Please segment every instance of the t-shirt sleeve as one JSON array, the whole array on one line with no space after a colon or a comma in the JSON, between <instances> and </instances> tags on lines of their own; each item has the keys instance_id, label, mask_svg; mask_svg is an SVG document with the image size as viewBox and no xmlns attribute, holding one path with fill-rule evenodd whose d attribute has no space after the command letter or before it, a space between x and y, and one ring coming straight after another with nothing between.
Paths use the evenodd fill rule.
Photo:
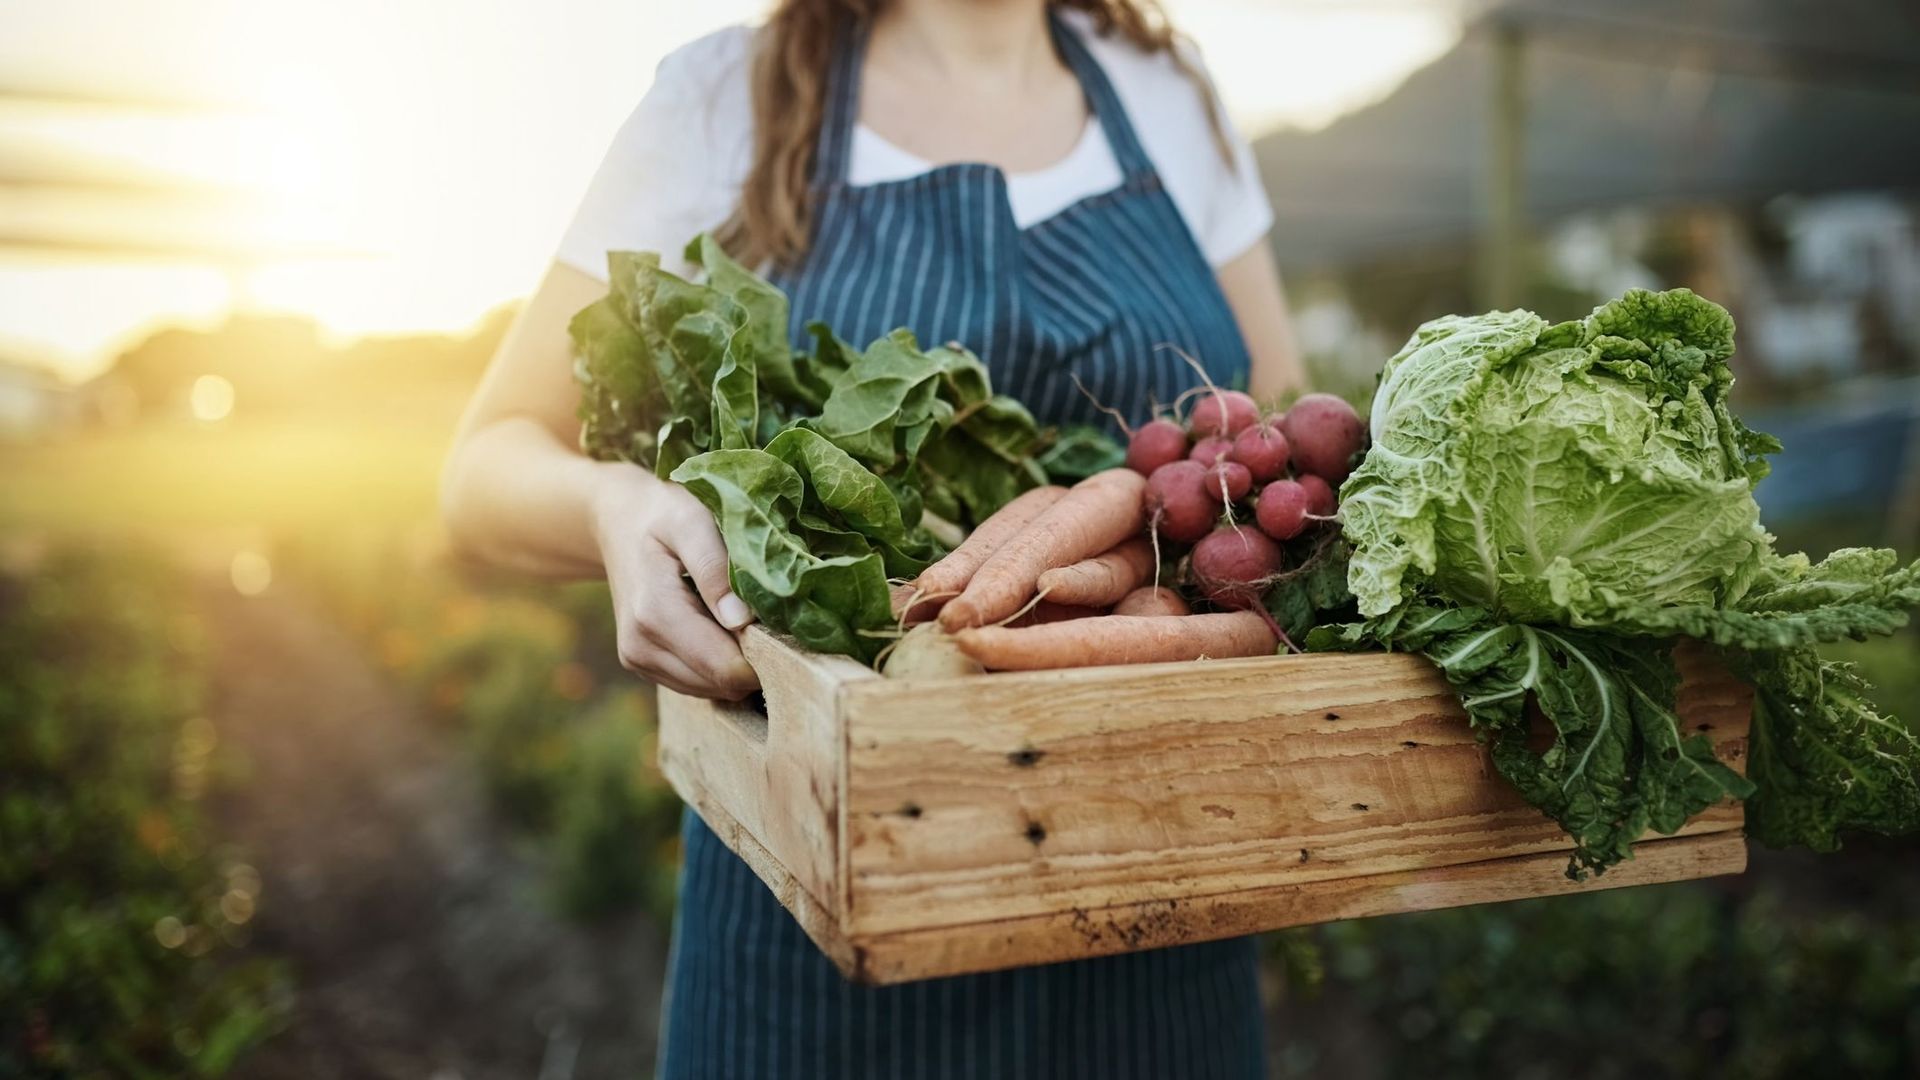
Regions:
<instances>
[{"instance_id":1,"label":"t-shirt sleeve","mask_svg":"<svg viewBox=\"0 0 1920 1080\"><path fill-rule=\"evenodd\" d=\"M667 56L658 67L652 86L618 131L557 247L554 260L606 281L608 251L660 251L673 266L687 243L699 233L717 228L731 213L739 192L750 135L750 114L743 95L744 76L731 78L738 42L703 40Z\"/></svg>"},{"instance_id":2,"label":"t-shirt sleeve","mask_svg":"<svg viewBox=\"0 0 1920 1080\"><path fill-rule=\"evenodd\" d=\"M1230 163L1220 154L1208 130L1210 153L1204 158L1211 164L1211 175L1196 231L1200 247L1211 265L1217 268L1234 260L1265 238L1274 223L1273 210L1251 146L1231 121L1197 52L1190 44L1181 43L1187 59L1202 73L1233 157Z\"/></svg>"}]
</instances>

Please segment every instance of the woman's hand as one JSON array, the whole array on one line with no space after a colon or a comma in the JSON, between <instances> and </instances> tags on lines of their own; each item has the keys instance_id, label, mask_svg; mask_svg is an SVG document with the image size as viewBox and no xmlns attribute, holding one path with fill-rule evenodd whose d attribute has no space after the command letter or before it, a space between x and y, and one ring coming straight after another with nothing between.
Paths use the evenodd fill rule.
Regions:
<instances>
[{"instance_id":1,"label":"woman's hand","mask_svg":"<svg viewBox=\"0 0 1920 1080\"><path fill-rule=\"evenodd\" d=\"M731 590L725 546L708 510L680 485L658 479L636 465L609 468L592 501L592 525L612 592L619 656L624 667L662 686L700 698L739 700L760 685L732 633L752 621L751 611Z\"/></svg>"}]
</instances>

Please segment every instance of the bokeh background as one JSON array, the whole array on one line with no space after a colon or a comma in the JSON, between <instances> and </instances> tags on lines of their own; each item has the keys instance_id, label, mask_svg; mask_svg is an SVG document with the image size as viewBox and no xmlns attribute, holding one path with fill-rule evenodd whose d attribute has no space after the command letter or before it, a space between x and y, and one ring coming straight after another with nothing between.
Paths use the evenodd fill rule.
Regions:
<instances>
[{"instance_id":1,"label":"bokeh background","mask_svg":"<svg viewBox=\"0 0 1920 1080\"><path fill-rule=\"evenodd\" d=\"M608 140L672 46L760 10L757 0L336 0L73 0L0 9L0 1075L114 1077L624 1077L649 1075L671 906L677 803L653 768L650 695L614 662L604 588L495 580L449 563L434 515L434 476L464 398L545 262ZM1569 318L1630 286L1689 285L1733 309L1740 325L1738 409L1788 446L1759 495L1771 528L1815 554L1845 543L1920 544L1920 10L1898 0L1522 0L1168 0L1169 14L1196 39L1267 176L1295 315L1321 386L1363 394L1384 358L1426 317L1514 304ZM1920 845L1863 838L1833 857L1759 851L1741 878L1323 927L1270 937L1267 988L1275 1076L1920 1075ZM1920 722L1920 635L1845 647L1907 723Z\"/></svg>"}]
</instances>

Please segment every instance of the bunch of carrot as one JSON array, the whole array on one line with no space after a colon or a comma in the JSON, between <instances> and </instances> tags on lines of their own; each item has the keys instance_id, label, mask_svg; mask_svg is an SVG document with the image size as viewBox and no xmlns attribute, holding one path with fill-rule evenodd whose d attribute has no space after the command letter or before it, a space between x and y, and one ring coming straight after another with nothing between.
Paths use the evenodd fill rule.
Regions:
<instances>
[{"instance_id":1,"label":"bunch of carrot","mask_svg":"<svg viewBox=\"0 0 1920 1080\"><path fill-rule=\"evenodd\" d=\"M1332 517L1333 483L1338 483L1364 435L1349 406L1325 395L1311 395L1296 406L1303 420L1293 425L1307 440L1342 444L1316 453L1328 465L1290 479L1284 417L1263 417L1248 395L1210 388L1185 425L1162 418L1131 432L1127 466L1098 473L1069 488L1049 486L1028 491L982 523L946 557L895 591L902 624L936 623L959 653L986 670L1018 670L1269 655L1286 636L1262 604L1264 585L1284 568L1278 543ZM1159 581L1163 556L1185 543L1194 545L1182 564L1184 579L1219 612L1195 613L1180 592ZM1303 504L1285 523L1248 505L1258 473L1259 491Z\"/></svg>"}]
</instances>

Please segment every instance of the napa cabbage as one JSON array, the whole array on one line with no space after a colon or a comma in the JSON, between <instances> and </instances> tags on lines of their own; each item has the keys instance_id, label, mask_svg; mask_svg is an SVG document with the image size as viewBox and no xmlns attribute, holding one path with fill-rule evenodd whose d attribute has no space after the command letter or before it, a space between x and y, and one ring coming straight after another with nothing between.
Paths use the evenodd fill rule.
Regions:
<instances>
[{"instance_id":1,"label":"napa cabbage","mask_svg":"<svg viewBox=\"0 0 1920 1080\"><path fill-rule=\"evenodd\" d=\"M1370 415L1372 447L1341 490L1349 585L1364 621L1314 631L1310 648L1403 648L1432 658L1452 685L1501 773L1575 839L1570 874L1600 871L1630 855L1631 844L1649 830L1668 834L1715 801L1746 798L1749 831L1765 842L1832 849L1850 829L1894 833L1920 828L1920 738L1872 708L1857 675L1818 656L1818 643L1897 630L1920 599L1920 563L1902 566L1890 551L1843 549L1819 563L1776 552L1751 495L1779 442L1747 428L1729 409L1734 324L1724 309L1683 289L1658 293L1636 290L1576 321L1552 324L1524 310L1427 322L1385 366ZM1708 642L1756 691L1745 776L1718 760L1705 736L1684 730L1674 708L1678 679L1671 651L1680 637ZM1545 717L1555 737L1544 751L1531 745L1529 706Z\"/></svg>"}]
</instances>

